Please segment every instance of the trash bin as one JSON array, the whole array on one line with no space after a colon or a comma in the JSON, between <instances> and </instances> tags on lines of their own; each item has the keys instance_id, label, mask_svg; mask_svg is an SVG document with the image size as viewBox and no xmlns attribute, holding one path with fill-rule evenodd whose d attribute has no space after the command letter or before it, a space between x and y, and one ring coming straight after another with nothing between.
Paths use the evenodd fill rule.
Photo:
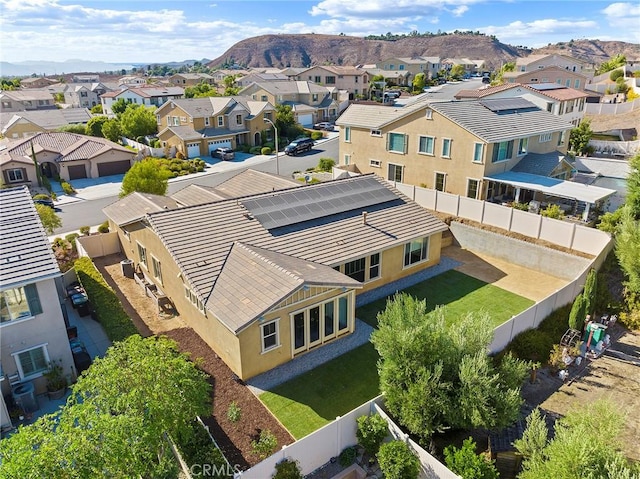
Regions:
<instances>
[{"instance_id":1,"label":"trash bin","mask_svg":"<svg viewBox=\"0 0 640 479\"><path fill-rule=\"evenodd\" d=\"M35 388L32 382L28 381L14 386L12 390L12 395L15 402L22 410L25 413L33 413L39 409L39 405L35 393Z\"/></svg>"},{"instance_id":2,"label":"trash bin","mask_svg":"<svg viewBox=\"0 0 640 479\"><path fill-rule=\"evenodd\" d=\"M122 273L125 277L132 279L134 278L134 273L133 260L127 259L121 261L121 265Z\"/></svg>"},{"instance_id":3,"label":"trash bin","mask_svg":"<svg viewBox=\"0 0 640 479\"><path fill-rule=\"evenodd\" d=\"M90 313L90 304L87 300L83 303L78 305L77 307L77 311L79 316L82 317L88 316Z\"/></svg>"}]
</instances>

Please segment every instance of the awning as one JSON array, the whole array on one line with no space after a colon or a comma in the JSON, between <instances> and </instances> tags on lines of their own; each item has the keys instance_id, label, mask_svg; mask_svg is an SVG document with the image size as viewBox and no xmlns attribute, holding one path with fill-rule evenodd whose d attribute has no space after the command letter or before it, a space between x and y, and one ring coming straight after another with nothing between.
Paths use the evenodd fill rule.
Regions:
<instances>
[{"instance_id":1,"label":"awning","mask_svg":"<svg viewBox=\"0 0 640 479\"><path fill-rule=\"evenodd\" d=\"M616 193L616 191L610 189L547 177L528 173L522 173L509 171L502 173L486 176L486 180L494 181L511 185L517 188L532 190L552 196L577 200L592 204L604 199Z\"/></svg>"}]
</instances>

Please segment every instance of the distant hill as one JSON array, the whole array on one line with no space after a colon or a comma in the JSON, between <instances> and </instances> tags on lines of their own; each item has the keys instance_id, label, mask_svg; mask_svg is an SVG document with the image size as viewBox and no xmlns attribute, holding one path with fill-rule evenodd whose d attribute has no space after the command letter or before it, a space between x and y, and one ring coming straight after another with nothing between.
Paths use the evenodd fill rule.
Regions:
<instances>
[{"instance_id":1,"label":"distant hill","mask_svg":"<svg viewBox=\"0 0 640 479\"><path fill-rule=\"evenodd\" d=\"M93 72L97 73L114 71L129 70L134 66L129 63L109 63L96 61L74 60L68 60L64 62L46 61L30 61L10 63L8 62L0 62L0 76L8 77L15 76L20 77L34 74L38 76L46 75L51 76L82 72Z\"/></svg>"},{"instance_id":2,"label":"distant hill","mask_svg":"<svg viewBox=\"0 0 640 479\"><path fill-rule=\"evenodd\" d=\"M222 55L208 63L212 67L218 67L231 59L240 65L257 68L262 67L305 67L324 64L347 65L372 64L391 57L436 56L443 58L456 58L483 59L491 68L499 68L503 63L534 53L560 53L577 57L591 63L598 64L620 52L631 58L640 58L640 45L621 42L610 42L595 40L580 40L561 43L534 50L514 46L502 43L494 38L482 35L457 34L426 36L408 36L393 41L383 40L370 40L362 38L338 35L308 34L283 34L258 36L240 41L230 48Z\"/></svg>"}]
</instances>

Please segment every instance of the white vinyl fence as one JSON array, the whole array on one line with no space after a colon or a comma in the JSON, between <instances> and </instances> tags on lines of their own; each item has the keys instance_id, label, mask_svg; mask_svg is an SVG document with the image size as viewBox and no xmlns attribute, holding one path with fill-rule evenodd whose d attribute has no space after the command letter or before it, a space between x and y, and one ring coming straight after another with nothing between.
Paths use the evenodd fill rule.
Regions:
<instances>
[{"instance_id":1,"label":"white vinyl fence","mask_svg":"<svg viewBox=\"0 0 640 479\"><path fill-rule=\"evenodd\" d=\"M640 140L628 141L617 141L595 140L590 140L588 145L593 147L596 153L596 154L601 153L606 155L626 157L635 155L640 149Z\"/></svg>"},{"instance_id":2,"label":"white vinyl fence","mask_svg":"<svg viewBox=\"0 0 640 479\"><path fill-rule=\"evenodd\" d=\"M585 103L585 114L595 115L606 114L613 115L631 112L639 108L640 108L640 99L635 100L622 103Z\"/></svg>"}]
</instances>

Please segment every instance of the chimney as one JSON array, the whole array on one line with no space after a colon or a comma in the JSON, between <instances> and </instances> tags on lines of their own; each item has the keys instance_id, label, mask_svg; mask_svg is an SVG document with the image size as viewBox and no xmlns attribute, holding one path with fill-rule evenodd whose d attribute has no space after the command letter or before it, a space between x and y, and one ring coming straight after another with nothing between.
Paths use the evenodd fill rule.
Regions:
<instances>
[{"instance_id":1,"label":"chimney","mask_svg":"<svg viewBox=\"0 0 640 479\"><path fill-rule=\"evenodd\" d=\"M367 223L367 213L368 212L364 211L362 213L363 224L366 225Z\"/></svg>"}]
</instances>

